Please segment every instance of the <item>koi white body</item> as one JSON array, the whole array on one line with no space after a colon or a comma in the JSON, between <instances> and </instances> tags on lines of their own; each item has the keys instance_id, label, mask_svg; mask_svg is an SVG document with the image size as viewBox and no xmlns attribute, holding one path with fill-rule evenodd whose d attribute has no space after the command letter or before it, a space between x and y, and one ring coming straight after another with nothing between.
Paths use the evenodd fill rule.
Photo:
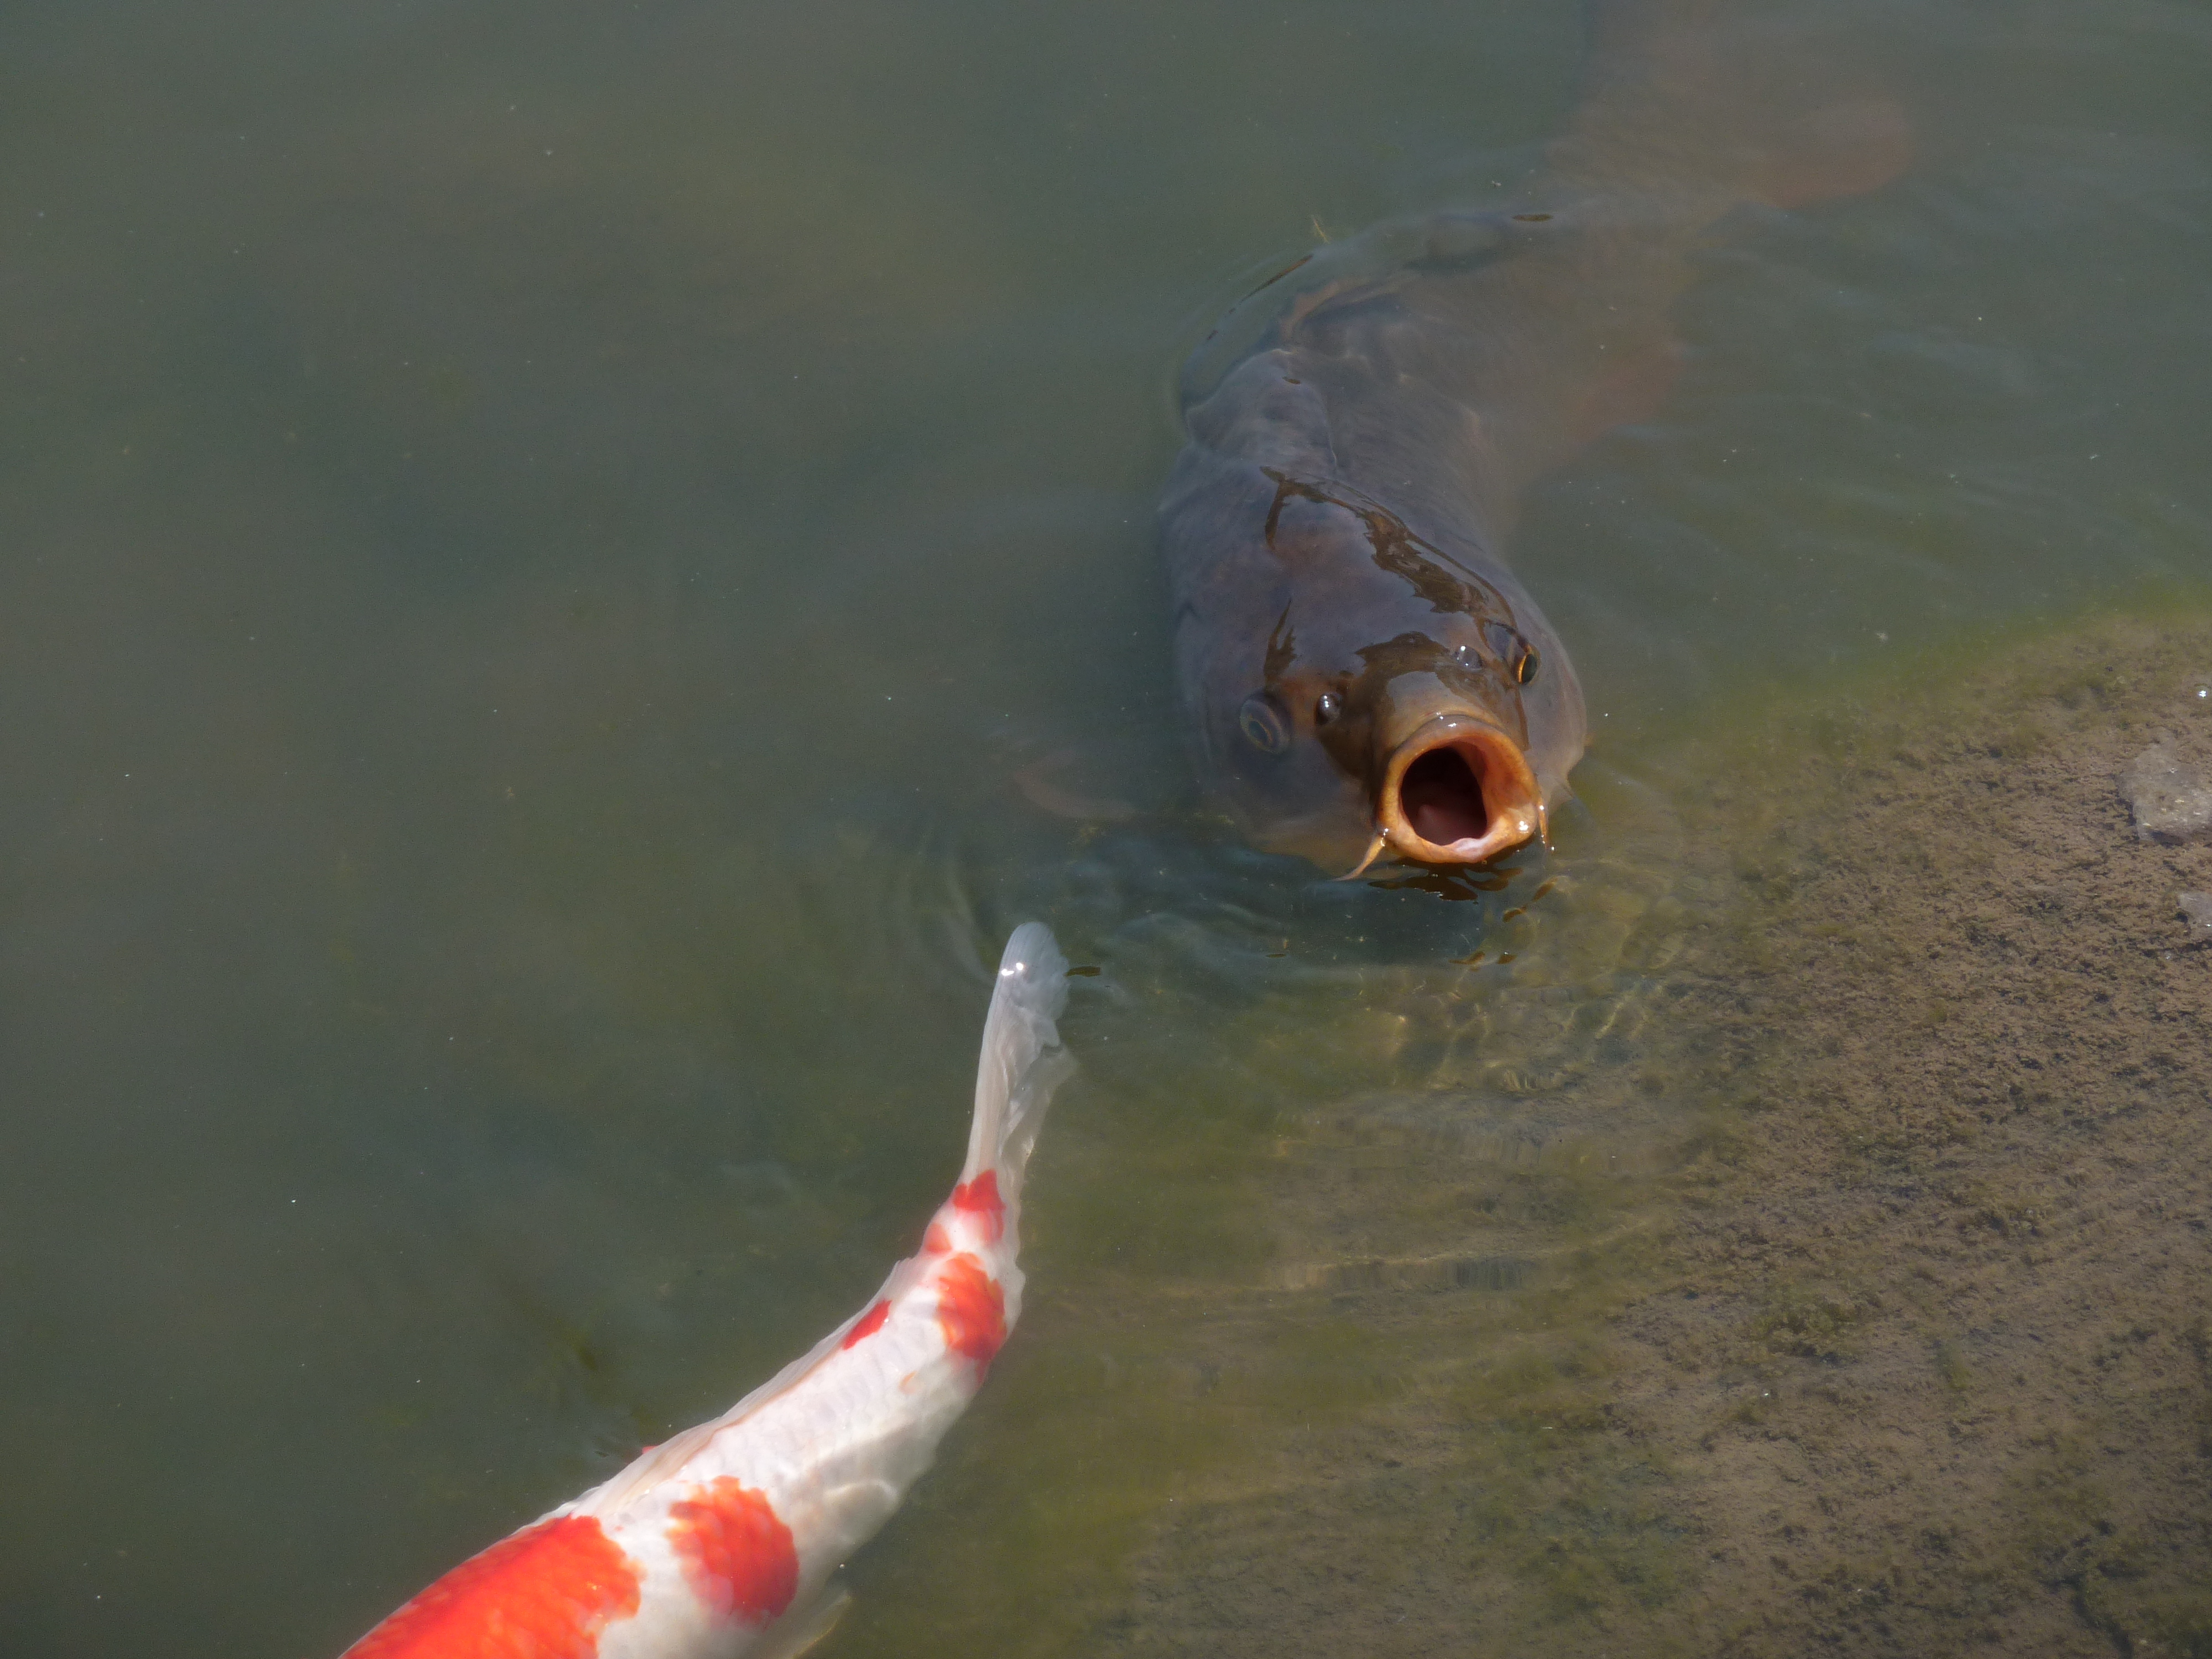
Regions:
<instances>
[{"instance_id":1,"label":"koi white body","mask_svg":"<svg viewBox=\"0 0 2212 1659\"><path fill-rule=\"evenodd\" d=\"M927 1226L921 1253L900 1263L866 1308L728 1412L648 1450L613 1478L465 1562L402 1607L346 1651L345 1659L727 1659L798 1652L835 1617L830 1576L887 1520L975 1392L1019 1312L1018 1196L1026 1163L1050 1093L1073 1066L1059 1047L1054 1020L1066 999L1066 963L1045 927L1031 922L1009 940L986 1024L969 1152L959 1184Z\"/></svg>"}]
</instances>

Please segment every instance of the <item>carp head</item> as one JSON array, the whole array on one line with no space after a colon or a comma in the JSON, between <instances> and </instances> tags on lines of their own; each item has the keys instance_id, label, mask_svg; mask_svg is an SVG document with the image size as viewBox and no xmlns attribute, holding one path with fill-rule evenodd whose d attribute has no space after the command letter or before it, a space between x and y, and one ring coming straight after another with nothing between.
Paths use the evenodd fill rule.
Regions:
<instances>
[{"instance_id":1,"label":"carp head","mask_svg":"<svg viewBox=\"0 0 2212 1659\"><path fill-rule=\"evenodd\" d=\"M1540 612L1504 568L1471 547L1450 551L1348 485L1262 466L1266 498L1246 492L1243 533L1218 543L1205 580L1186 591L1178 629L1177 653L1209 790L1264 849L1303 856L1349 879L1385 854L1425 866L1480 864L1547 834L1548 813L1586 743L1582 695L1564 650Z\"/></svg>"}]
</instances>

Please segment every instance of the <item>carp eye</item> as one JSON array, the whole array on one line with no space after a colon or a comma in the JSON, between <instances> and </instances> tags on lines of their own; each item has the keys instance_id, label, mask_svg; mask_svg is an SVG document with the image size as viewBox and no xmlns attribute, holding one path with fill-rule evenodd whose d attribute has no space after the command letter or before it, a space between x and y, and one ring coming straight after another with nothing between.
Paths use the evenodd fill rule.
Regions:
<instances>
[{"instance_id":1,"label":"carp eye","mask_svg":"<svg viewBox=\"0 0 2212 1659\"><path fill-rule=\"evenodd\" d=\"M1238 711L1238 727L1246 739L1262 752L1272 755L1280 753L1288 746L1289 735L1282 717L1273 700L1263 694L1256 694L1246 699Z\"/></svg>"},{"instance_id":2,"label":"carp eye","mask_svg":"<svg viewBox=\"0 0 2212 1659\"><path fill-rule=\"evenodd\" d=\"M1326 725L1334 720L1341 712L1341 701L1335 694L1324 692L1319 697L1316 704L1315 717L1316 725Z\"/></svg>"},{"instance_id":3,"label":"carp eye","mask_svg":"<svg viewBox=\"0 0 2212 1659\"><path fill-rule=\"evenodd\" d=\"M1534 647L1514 629L1501 622L1492 622L1486 625L1486 635L1500 664L1519 685L1527 685L1534 680L1540 665L1540 658Z\"/></svg>"}]
</instances>

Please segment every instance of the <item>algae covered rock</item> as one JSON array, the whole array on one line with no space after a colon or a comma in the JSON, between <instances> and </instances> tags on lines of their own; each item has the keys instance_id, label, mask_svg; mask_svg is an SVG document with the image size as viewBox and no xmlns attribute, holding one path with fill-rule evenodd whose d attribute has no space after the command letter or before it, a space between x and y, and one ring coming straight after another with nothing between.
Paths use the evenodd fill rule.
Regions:
<instances>
[{"instance_id":1,"label":"algae covered rock","mask_svg":"<svg viewBox=\"0 0 2212 1659\"><path fill-rule=\"evenodd\" d=\"M2178 896L2178 908L2188 918L2191 936L2200 940L2212 938L2212 895L2184 891Z\"/></svg>"},{"instance_id":2,"label":"algae covered rock","mask_svg":"<svg viewBox=\"0 0 2212 1659\"><path fill-rule=\"evenodd\" d=\"M2161 733L2158 740L2134 757L2118 775L2121 792L2131 808L2139 837L2176 842L2201 836L2212 827L2212 777L2204 768L2185 762L2170 733Z\"/></svg>"}]
</instances>

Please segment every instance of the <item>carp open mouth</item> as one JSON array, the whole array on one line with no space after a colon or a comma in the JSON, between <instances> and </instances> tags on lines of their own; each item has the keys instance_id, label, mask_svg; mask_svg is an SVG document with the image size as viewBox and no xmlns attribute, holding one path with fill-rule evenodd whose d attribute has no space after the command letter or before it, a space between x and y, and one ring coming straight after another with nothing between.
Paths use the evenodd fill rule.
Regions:
<instances>
[{"instance_id":1,"label":"carp open mouth","mask_svg":"<svg viewBox=\"0 0 2212 1659\"><path fill-rule=\"evenodd\" d=\"M1490 860L1544 832L1546 814L1534 778L1518 745L1494 726L1449 714L1425 726L1392 755L1378 798L1376 842L1360 871L1386 846L1401 858L1429 865L1470 865Z\"/></svg>"},{"instance_id":2,"label":"carp open mouth","mask_svg":"<svg viewBox=\"0 0 2212 1659\"><path fill-rule=\"evenodd\" d=\"M1425 841L1434 845L1452 845L1466 840L1478 841L1489 829L1491 817L1474 766L1456 749L1448 746L1427 750L1408 767L1400 784L1400 805L1407 823Z\"/></svg>"}]
</instances>

